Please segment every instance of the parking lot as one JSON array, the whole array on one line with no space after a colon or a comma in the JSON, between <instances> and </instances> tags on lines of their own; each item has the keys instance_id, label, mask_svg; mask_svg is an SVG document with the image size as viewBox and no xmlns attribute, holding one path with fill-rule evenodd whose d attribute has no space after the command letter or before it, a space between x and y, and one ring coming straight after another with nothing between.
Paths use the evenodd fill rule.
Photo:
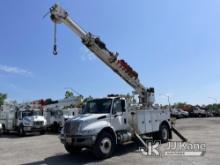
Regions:
<instances>
[{"instance_id":1,"label":"parking lot","mask_svg":"<svg viewBox=\"0 0 220 165\"><path fill-rule=\"evenodd\" d=\"M176 121L176 127L182 134L188 138L191 143L206 143L206 152L204 156L195 157L193 156L176 156L154 157L145 156L139 152L139 145L134 143L127 144L127 145L118 147L116 152L113 157L108 159L99 161L88 151L84 151L78 155L73 156L68 154L65 150L63 146L59 141L58 136L54 134L49 134L38 136L30 135L26 137L18 137L15 135L4 135L0 137L0 165L25 164L64 164L131 164L165 164L174 165L180 164L195 165L199 164L200 165L206 164L219 165L220 159L220 133L219 129L220 123L220 118L190 118L186 119L181 119ZM167 146L167 144L163 144L161 147L162 152ZM175 135L173 141L179 140Z\"/></svg>"}]
</instances>

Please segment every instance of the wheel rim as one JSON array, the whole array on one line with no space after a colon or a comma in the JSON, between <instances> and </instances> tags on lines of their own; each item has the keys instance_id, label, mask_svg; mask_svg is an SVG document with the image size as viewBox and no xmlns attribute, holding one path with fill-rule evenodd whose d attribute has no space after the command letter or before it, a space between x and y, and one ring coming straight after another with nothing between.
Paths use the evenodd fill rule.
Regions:
<instances>
[{"instance_id":1,"label":"wheel rim","mask_svg":"<svg viewBox=\"0 0 220 165\"><path fill-rule=\"evenodd\" d=\"M112 146L112 144L111 139L106 137L107 138L103 138L100 144L100 148L101 152L105 154L109 154L111 150Z\"/></svg>"},{"instance_id":2,"label":"wheel rim","mask_svg":"<svg viewBox=\"0 0 220 165\"><path fill-rule=\"evenodd\" d=\"M168 138L168 131L165 126L162 130L162 138L163 140L167 140Z\"/></svg>"}]
</instances>

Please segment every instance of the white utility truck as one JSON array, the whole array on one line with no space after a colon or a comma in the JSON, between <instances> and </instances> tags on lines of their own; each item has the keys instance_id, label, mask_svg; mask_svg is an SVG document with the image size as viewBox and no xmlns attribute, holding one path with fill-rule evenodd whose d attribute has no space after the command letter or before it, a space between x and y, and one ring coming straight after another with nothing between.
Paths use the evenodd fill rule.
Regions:
<instances>
[{"instance_id":1,"label":"white utility truck","mask_svg":"<svg viewBox=\"0 0 220 165\"><path fill-rule=\"evenodd\" d=\"M2 124L3 130L4 133L9 132L17 132L20 136L24 136L27 133L36 132L40 132L40 134L44 134L45 132L46 120L42 115L42 110L41 110L34 106L30 103L22 103L24 104L15 105L11 105L7 104L3 106L3 111L0 111L0 123Z\"/></svg>"},{"instance_id":2,"label":"white utility truck","mask_svg":"<svg viewBox=\"0 0 220 165\"><path fill-rule=\"evenodd\" d=\"M64 121L65 121L74 117L75 117L81 113L82 109L83 108L66 108L68 109L63 109L63 115Z\"/></svg>"},{"instance_id":3,"label":"white utility truck","mask_svg":"<svg viewBox=\"0 0 220 165\"><path fill-rule=\"evenodd\" d=\"M123 60L118 58L118 53L111 52L101 40L101 39L84 30L70 18L67 12L58 5L56 4L50 8L50 16L55 25L55 34L56 32L56 23L63 23L69 27L81 40L84 45L109 67L132 87L134 88L135 92L139 97L139 101L135 104L125 97L112 95L104 98L89 100L85 105L81 114L74 118L66 121L63 129L61 130L60 139L69 153L79 152L83 148L92 149L95 154L98 158L105 158L110 157L113 153L116 145L137 139L141 141L146 148L146 144L143 139L147 136L152 136L158 139L162 142L166 142L172 138L172 129L170 121L170 111L167 109L154 108L154 88L147 88L140 83L137 72L136 72ZM55 36L54 51L54 55L57 55L56 37Z\"/></svg>"},{"instance_id":4,"label":"white utility truck","mask_svg":"<svg viewBox=\"0 0 220 165\"><path fill-rule=\"evenodd\" d=\"M55 103L46 105L45 104L43 114L47 121L47 129L48 129L54 132L58 132L63 126L65 121L70 118L71 118L79 114L80 108L76 108L76 106L80 104L82 99L81 96L72 96L72 97L59 100Z\"/></svg>"}]
</instances>

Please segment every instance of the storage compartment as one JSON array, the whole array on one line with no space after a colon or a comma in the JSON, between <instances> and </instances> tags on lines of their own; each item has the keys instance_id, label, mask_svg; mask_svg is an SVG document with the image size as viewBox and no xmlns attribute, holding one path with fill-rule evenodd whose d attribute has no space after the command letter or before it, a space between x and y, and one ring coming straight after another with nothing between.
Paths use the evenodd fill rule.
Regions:
<instances>
[{"instance_id":1,"label":"storage compartment","mask_svg":"<svg viewBox=\"0 0 220 165\"><path fill-rule=\"evenodd\" d=\"M129 124L130 124L132 128L134 128L137 133L140 134L146 134L148 133L155 132L159 131L159 128L160 124L162 121L170 119L170 114L169 110L165 110L159 109L156 110L152 109L147 109L145 110L139 110L135 111L135 110L129 112Z\"/></svg>"},{"instance_id":2,"label":"storage compartment","mask_svg":"<svg viewBox=\"0 0 220 165\"><path fill-rule=\"evenodd\" d=\"M132 112L130 112L134 114L132 115L131 116L131 120L132 126L138 134L145 134L151 132L152 132L152 128L151 115L151 111L149 110L141 110Z\"/></svg>"}]
</instances>

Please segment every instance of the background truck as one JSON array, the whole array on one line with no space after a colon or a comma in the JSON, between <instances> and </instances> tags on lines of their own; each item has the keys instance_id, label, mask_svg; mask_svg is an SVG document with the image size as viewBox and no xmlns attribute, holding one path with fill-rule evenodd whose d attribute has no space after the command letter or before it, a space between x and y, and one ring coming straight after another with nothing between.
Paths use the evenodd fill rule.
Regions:
<instances>
[{"instance_id":1,"label":"background truck","mask_svg":"<svg viewBox=\"0 0 220 165\"><path fill-rule=\"evenodd\" d=\"M189 117L189 113L188 112L181 109L176 108L172 108L174 109L171 109L171 116L177 118L184 118Z\"/></svg>"},{"instance_id":2,"label":"background truck","mask_svg":"<svg viewBox=\"0 0 220 165\"><path fill-rule=\"evenodd\" d=\"M135 89L134 94L138 95L138 101L135 101L135 96L130 97L121 95L116 96L111 94L107 97L88 101L83 108L82 114L66 121L60 135L60 139L69 153L79 152L83 148L87 148L92 149L95 155L99 158L105 158L110 157L113 153L116 145L131 141L132 140L137 139L147 148L145 141L143 139L147 136L151 136L158 139L162 142L166 142L172 138L172 130L174 130L170 122L170 111L167 109L162 109L154 107L154 88L147 88L140 83L138 73L130 67L124 59L118 59L118 53L111 52L106 46L106 44L98 37L89 32L84 31L80 26L69 17L68 12L61 8L59 5L56 4L50 8L50 17L55 24L55 34L56 32L56 23L63 23L69 27L81 40L84 45L91 51L104 63L132 87ZM54 55L57 55L56 37L55 36L54 51Z\"/></svg>"},{"instance_id":3,"label":"background truck","mask_svg":"<svg viewBox=\"0 0 220 165\"><path fill-rule=\"evenodd\" d=\"M3 130L4 133L11 132L17 132L20 136L24 136L26 133L35 132L40 132L40 134L44 134L45 132L46 120L42 115L42 110L38 109L30 104L28 103L23 103L25 104L13 105L4 105L3 107L3 111L0 111L0 123L2 124Z\"/></svg>"},{"instance_id":4,"label":"background truck","mask_svg":"<svg viewBox=\"0 0 220 165\"><path fill-rule=\"evenodd\" d=\"M206 110L200 108L200 107L195 106L194 108L193 106L192 112L191 110L189 114L190 116L191 117L207 117L207 113Z\"/></svg>"},{"instance_id":5,"label":"background truck","mask_svg":"<svg viewBox=\"0 0 220 165\"><path fill-rule=\"evenodd\" d=\"M81 102L82 99L81 96L72 96L72 97L59 100L54 103L46 105L45 105L43 109L44 109L43 114L46 119L47 123L47 129L53 131L53 132L57 132L63 127L64 123L66 120L75 116L78 115L81 108L77 108L77 107Z\"/></svg>"}]
</instances>

